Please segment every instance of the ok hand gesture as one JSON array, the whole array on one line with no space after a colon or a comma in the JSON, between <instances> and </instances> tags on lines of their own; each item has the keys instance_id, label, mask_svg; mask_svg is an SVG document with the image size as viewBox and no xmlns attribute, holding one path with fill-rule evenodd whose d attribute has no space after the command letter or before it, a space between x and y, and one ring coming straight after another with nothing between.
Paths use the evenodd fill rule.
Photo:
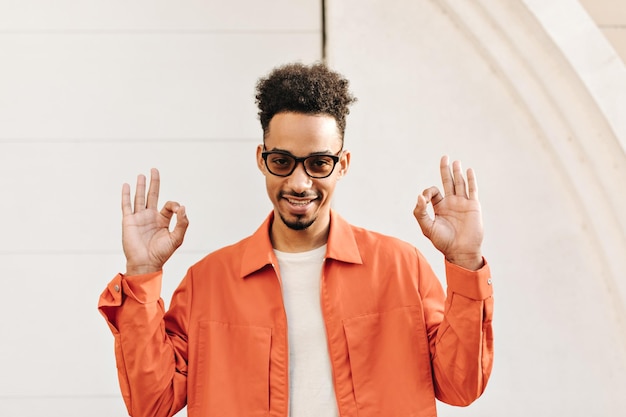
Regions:
<instances>
[{"instance_id":1,"label":"ok hand gesture","mask_svg":"<svg viewBox=\"0 0 626 417\"><path fill-rule=\"evenodd\" d=\"M152 169L150 183L146 199L146 179L144 175L138 175L134 203L134 210L131 205L130 188L129 184L124 184L122 190L122 211L123 215L122 228L122 236L123 248L127 261L127 268L126 275L136 275L160 271L167 260L182 243L189 222L184 207L175 202L167 201L159 213L157 209L160 181L158 169ZM176 224L173 231L168 230L173 214L176 214Z\"/></svg>"},{"instance_id":2,"label":"ok hand gesture","mask_svg":"<svg viewBox=\"0 0 626 417\"><path fill-rule=\"evenodd\" d=\"M463 175L460 161L454 161L450 171L448 156L443 156L440 163L440 171L445 195L441 194L438 188L433 186L425 190L418 197L417 203L413 213L418 222L423 233L444 256L451 262L468 269L477 270L483 266L481 247L483 236L483 230L480 204L478 200L476 177L472 169L467 169L467 184ZM429 203L433 205L434 219L427 213L427 207Z\"/></svg>"}]
</instances>

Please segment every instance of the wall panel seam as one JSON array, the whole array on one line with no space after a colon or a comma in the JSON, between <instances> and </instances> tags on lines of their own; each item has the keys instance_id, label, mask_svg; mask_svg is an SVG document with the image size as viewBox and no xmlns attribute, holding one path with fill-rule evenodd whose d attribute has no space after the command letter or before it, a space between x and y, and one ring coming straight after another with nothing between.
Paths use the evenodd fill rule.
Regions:
<instances>
[{"instance_id":1,"label":"wall panel seam","mask_svg":"<svg viewBox=\"0 0 626 417\"><path fill-rule=\"evenodd\" d=\"M59 36L72 35L207 35L236 35L240 34L244 35L259 34L316 34L320 30L295 30L291 29L287 30L265 30L261 29L239 30L222 30L200 29L40 29L34 30L0 29L0 35L61 35Z\"/></svg>"}]
</instances>

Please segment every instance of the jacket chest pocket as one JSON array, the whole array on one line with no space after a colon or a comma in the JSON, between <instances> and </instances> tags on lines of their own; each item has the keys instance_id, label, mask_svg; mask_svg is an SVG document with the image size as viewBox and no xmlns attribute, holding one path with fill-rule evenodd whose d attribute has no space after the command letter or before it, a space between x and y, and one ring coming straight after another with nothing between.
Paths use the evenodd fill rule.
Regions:
<instances>
[{"instance_id":1,"label":"jacket chest pocket","mask_svg":"<svg viewBox=\"0 0 626 417\"><path fill-rule=\"evenodd\" d=\"M269 381L270 353L272 328L266 327L239 325L210 321L204 321L199 323L197 348L194 357L190 356L189 385L188 389L190 414L192 409L204 412L209 416L232 417L247 416L267 416L269 411Z\"/></svg>"},{"instance_id":2,"label":"jacket chest pocket","mask_svg":"<svg viewBox=\"0 0 626 417\"><path fill-rule=\"evenodd\" d=\"M416 307L403 307L384 312L361 316L344 320L343 324L348 346L349 359L356 402L359 417L409 417L436 416L436 411L430 361L429 345L420 309Z\"/></svg>"}]
</instances>

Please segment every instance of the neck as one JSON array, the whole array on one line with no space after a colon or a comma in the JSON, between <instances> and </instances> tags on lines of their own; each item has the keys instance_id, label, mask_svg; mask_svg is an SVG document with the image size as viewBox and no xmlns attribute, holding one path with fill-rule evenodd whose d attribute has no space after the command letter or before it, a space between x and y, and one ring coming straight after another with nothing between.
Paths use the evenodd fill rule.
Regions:
<instances>
[{"instance_id":1,"label":"neck","mask_svg":"<svg viewBox=\"0 0 626 417\"><path fill-rule=\"evenodd\" d=\"M330 218L328 214L325 219L319 218L308 228L304 230L295 230L288 227L277 214L275 216L270 229L270 237L274 248L282 252L306 252L320 247L327 243L330 225Z\"/></svg>"}]
</instances>

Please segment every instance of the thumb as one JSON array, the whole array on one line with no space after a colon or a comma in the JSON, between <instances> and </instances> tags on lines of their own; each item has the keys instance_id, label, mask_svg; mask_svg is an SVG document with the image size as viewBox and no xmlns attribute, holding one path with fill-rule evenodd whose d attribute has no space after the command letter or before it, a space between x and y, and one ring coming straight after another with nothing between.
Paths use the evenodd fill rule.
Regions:
<instances>
[{"instance_id":1,"label":"thumb","mask_svg":"<svg viewBox=\"0 0 626 417\"><path fill-rule=\"evenodd\" d=\"M179 206L174 212L176 215L176 224L173 230L170 234L172 240L176 247L179 247L183 242L184 238L189 222L186 211L184 206Z\"/></svg>"},{"instance_id":2,"label":"thumb","mask_svg":"<svg viewBox=\"0 0 626 417\"><path fill-rule=\"evenodd\" d=\"M423 194L418 195L416 206L413 211L414 216L416 219L424 235L428 235L427 233L430 229L433 221L427 211L428 202L426 198Z\"/></svg>"}]
</instances>

